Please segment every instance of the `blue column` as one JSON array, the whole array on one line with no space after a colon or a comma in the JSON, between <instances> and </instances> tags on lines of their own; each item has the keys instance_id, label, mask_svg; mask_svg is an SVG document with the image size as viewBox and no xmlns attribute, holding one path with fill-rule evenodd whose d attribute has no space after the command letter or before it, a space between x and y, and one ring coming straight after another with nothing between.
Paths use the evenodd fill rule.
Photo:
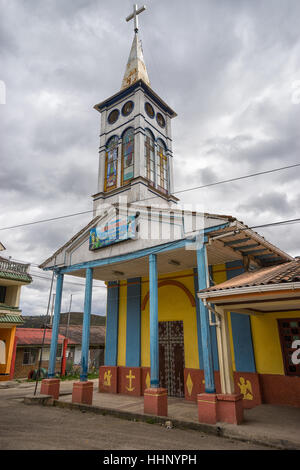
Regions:
<instances>
[{"instance_id":1,"label":"blue column","mask_svg":"<svg viewBox=\"0 0 300 470\"><path fill-rule=\"evenodd\" d=\"M63 274L58 273L57 276L56 292L55 299L55 303L53 320L51 341L49 362L48 371L48 378L52 378L55 377L56 356L57 350L57 345L59 328L61 305L62 298L63 280Z\"/></svg>"},{"instance_id":2,"label":"blue column","mask_svg":"<svg viewBox=\"0 0 300 470\"><path fill-rule=\"evenodd\" d=\"M118 331L119 309L119 281L108 281L107 298L106 321L106 330L105 353L105 365L113 366L117 366L118 346Z\"/></svg>"},{"instance_id":3,"label":"blue column","mask_svg":"<svg viewBox=\"0 0 300 470\"><path fill-rule=\"evenodd\" d=\"M149 254L149 281L150 303L150 365L151 369L150 374L150 388L159 388L159 349L158 326L158 287L157 264L157 255L153 254Z\"/></svg>"},{"instance_id":4,"label":"blue column","mask_svg":"<svg viewBox=\"0 0 300 470\"><path fill-rule=\"evenodd\" d=\"M84 302L84 315L83 319L82 342L81 367L80 381L84 382L87 381L88 371L89 346L90 328L90 318L92 298L93 268L87 268L86 271L85 297Z\"/></svg>"},{"instance_id":5,"label":"blue column","mask_svg":"<svg viewBox=\"0 0 300 470\"><path fill-rule=\"evenodd\" d=\"M205 383L205 393L215 393L214 371L213 362L213 357L211 335L209 321L208 311L205 307L201 299L199 299L199 306L202 348L203 356L203 363ZM208 270L207 261L206 246L204 243L201 248L197 250L197 258L198 280L198 290L205 289L208 285L207 279L208 275L207 270Z\"/></svg>"},{"instance_id":6,"label":"blue column","mask_svg":"<svg viewBox=\"0 0 300 470\"><path fill-rule=\"evenodd\" d=\"M126 367L140 367L141 363L141 278L132 278L127 280L127 313L126 336Z\"/></svg>"},{"instance_id":7,"label":"blue column","mask_svg":"<svg viewBox=\"0 0 300 470\"><path fill-rule=\"evenodd\" d=\"M248 315L231 312L231 324L233 340L234 352L236 371L247 372L256 372L256 368L253 345L250 316ZM245 272L244 266L241 261L226 262L227 275L227 279L230 279ZM233 270L227 269L233 267L238 268Z\"/></svg>"}]
</instances>

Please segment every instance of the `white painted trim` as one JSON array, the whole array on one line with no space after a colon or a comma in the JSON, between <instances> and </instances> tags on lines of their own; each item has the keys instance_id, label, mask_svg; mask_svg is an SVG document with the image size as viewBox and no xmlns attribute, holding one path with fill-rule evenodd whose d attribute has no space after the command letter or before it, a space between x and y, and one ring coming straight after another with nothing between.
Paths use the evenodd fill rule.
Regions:
<instances>
[{"instance_id":1,"label":"white painted trim","mask_svg":"<svg viewBox=\"0 0 300 470\"><path fill-rule=\"evenodd\" d=\"M202 292L197 292L197 296L201 299L205 299L213 297L220 297L224 296L237 295L241 294L248 293L270 292L278 290L282 291L287 290L296 290L300 289L300 282L295 282L293 283L276 284L268 285L263 285L247 287L237 287L201 293Z\"/></svg>"}]
</instances>

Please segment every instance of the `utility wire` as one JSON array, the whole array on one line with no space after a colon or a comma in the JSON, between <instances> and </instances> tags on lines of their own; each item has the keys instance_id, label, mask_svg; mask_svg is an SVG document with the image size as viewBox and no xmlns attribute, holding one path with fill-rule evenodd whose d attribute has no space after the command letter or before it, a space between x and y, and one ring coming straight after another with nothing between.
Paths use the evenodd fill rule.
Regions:
<instances>
[{"instance_id":1,"label":"utility wire","mask_svg":"<svg viewBox=\"0 0 300 470\"><path fill-rule=\"evenodd\" d=\"M190 188L183 189L175 192L172 194L179 194L191 191L197 190L228 183L258 176L272 173L292 168L299 167L300 163L264 171L242 176L210 183L203 185ZM37 221L0 228L0 231L23 227L37 224L42 223L54 221L67 218L74 217L80 215L91 213L94 211L92 210L85 211L51 218L47 219L42 219ZM141 202L153 199L158 196L152 196L148 198L141 199L136 202Z\"/></svg>"}]
</instances>

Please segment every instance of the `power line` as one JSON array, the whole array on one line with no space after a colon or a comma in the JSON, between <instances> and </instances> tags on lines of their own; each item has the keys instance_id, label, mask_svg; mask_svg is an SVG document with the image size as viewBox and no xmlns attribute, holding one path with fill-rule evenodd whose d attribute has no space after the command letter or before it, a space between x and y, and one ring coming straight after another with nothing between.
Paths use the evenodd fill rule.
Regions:
<instances>
[{"instance_id":1,"label":"power line","mask_svg":"<svg viewBox=\"0 0 300 470\"><path fill-rule=\"evenodd\" d=\"M210 183L203 185L184 189L176 191L172 194L179 194L187 192L206 188L219 185L254 177L262 175L269 174L280 171L293 168L300 166L300 163L282 167L246 175L225 180L221 180L216 182ZM23 227L37 224L42 223L54 221L86 214L94 212L92 210L89 210L81 212L45 219L37 220L37 221L0 228L0 231ZM158 196L152 196L148 198L141 199L136 202L141 202L154 199Z\"/></svg>"},{"instance_id":2,"label":"power line","mask_svg":"<svg viewBox=\"0 0 300 470\"><path fill-rule=\"evenodd\" d=\"M33 277L39 278L45 280L51 281L51 278L46 276L39 276L41 275L31 273L30 275ZM85 287L85 284L78 283L70 281L64 281L64 283L71 284L83 287ZM107 287L105 286L101 286L93 284L93 287L98 288L103 288L107 289Z\"/></svg>"}]
</instances>

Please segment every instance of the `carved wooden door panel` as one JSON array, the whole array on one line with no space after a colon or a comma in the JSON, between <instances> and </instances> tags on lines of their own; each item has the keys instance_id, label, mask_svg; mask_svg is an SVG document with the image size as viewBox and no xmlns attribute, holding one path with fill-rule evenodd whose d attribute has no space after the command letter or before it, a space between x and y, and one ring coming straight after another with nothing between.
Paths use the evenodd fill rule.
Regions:
<instances>
[{"instance_id":1,"label":"carved wooden door panel","mask_svg":"<svg viewBox=\"0 0 300 470\"><path fill-rule=\"evenodd\" d=\"M159 353L160 375L160 387L167 388L169 396L180 397L184 397L184 348L183 325L183 321L169 321L165 322L159 322Z\"/></svg>"}]
</instances>

